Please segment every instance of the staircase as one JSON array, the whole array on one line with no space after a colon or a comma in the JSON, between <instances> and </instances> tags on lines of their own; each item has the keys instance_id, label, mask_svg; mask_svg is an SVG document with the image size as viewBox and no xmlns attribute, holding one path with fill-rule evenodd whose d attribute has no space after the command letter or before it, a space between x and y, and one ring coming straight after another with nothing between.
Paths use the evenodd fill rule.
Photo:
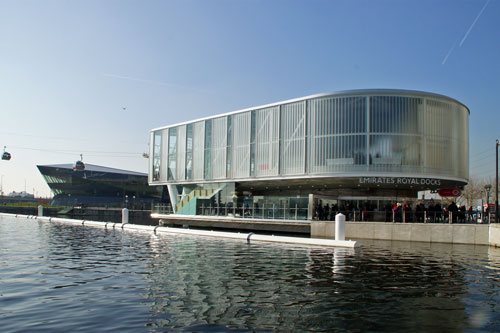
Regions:
<instances>
[{"instance_id":1,"label":"staircase","mask_svg":"<svg viewBox=\"0 0 500 333\"><path fill-rule=\"evenodd\" d=\"M185 196L177 203L176 208L176 213L179 214L192 215L196 215L196 199L210 199L221 190L226 186L224 185L218 188L204 188L193 190L189 194Z\"/></svg>"}]
</instances>

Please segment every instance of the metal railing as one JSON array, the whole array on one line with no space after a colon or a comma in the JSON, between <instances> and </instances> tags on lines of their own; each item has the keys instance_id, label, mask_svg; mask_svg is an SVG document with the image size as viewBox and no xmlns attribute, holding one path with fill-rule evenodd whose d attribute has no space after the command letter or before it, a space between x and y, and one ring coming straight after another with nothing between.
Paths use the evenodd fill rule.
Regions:
<instances>
[{"instance_id":1,"label":"metal railing","mask_svg":"<svg viewBox=\"0 0 500 333\"><path fill-rule=\"evenodd\" d=\"M249 205L238 206L228 205L201 205L197 213L198 215L213 216L223 216L239 218L259 219L288 220L307 220L308 208L301 208L296 205L295 207L291 207L281 206L278 204L267 203L267 204L249 206Z\"/></svg>"},{"instance_id":2,"label":"metal railing","mask_svg":"<svg viewBox=\"0 0 500 333\"><path fill-rule=\"evenodd\" d=\"M489 214L478 211L457 212L441 211L417 211L413 210L401 211L368 211L359 209L350 211L340 210L333 210L319 214L314 214L313 220L330 221L334 221L336 214L341 213L345 215L346 221L355 222L382 222L405 223L488 223L494 222L495 214L491 212ZM307 220L308 216L308 208L281 206L277 204L269 203L265 203L261 205L255 204L251 206L247 205L240 206L226 205L202 205L197 208L197 215L202 216L214 216L255 219L288 220ZM172 206L169 204L155 204L152 208L152 213L163 214L173 214Z\"/></svg>"},{"instance_id":3,"label":"metal railing","mask_svg":"<svg viewBox=\"0 0 500 333\"><path fill-rule=\"evenodd\" d=\"M151 210L153 214L173 214L173 210L171 205L169 204L155 204L152 206L152 210Z\"/></svg>"},{"instance_id":4,"label":"metal railing","mask_svg":"<svg viewBox=\"0 0 500 333\"><path fill-rule=\"evenodd\" d=\"M320 220L329 220L334 221L336 214L341 213L346 216L346 221L357 222L377 222L410 223L487 223L494 222L495 213L486 214L485 212L481 218L481 212L467 212L457 211L453 212L449 211L417 211L413 210L381 211L372 211L360 210L342 211L331 211L330 213L319 216L315 215L315 219Z\"/></svg>"}]
</instances>

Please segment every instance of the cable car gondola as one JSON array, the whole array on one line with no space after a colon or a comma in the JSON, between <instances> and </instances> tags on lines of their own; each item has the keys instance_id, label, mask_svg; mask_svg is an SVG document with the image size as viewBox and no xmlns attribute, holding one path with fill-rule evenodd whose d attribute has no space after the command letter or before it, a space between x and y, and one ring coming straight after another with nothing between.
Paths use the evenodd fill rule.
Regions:
<instances>
[{"instance_id":1,"label":"cable car gondola","mask_svg":"<svg viewBox=\"0 0 500 333\"><path fill-rule=\"evenodd\" d=\"M6 146L4 146L4 150L2 156L2 160L9 160L11 159L11 155L10 153L5 151L6 150Z\"/></svg>"},{"instance_id":2,"label":"cable car gondola","mask_svg":"<svg viewBox=\"0 0 500 333\"><path fill-rule=\"evenodd\" d=\"M81 159L75 162L73 166L73 171L84 171L85 169L85 164L83 162L83 158L81 153L80 155Z\"/></svg>"}]
</instances>

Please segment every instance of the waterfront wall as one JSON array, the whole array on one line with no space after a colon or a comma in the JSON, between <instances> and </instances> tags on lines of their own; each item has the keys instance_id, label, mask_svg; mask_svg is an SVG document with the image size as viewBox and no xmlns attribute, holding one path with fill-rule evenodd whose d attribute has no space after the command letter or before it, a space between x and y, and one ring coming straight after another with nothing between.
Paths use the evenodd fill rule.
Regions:
<instances>
[{"instance_id":1,"label":"waterfront wall","mask_svg":"<svg viewBox=\"0 0 500 333\"><path fill-rule=\"evenodd\" d=\"M497 247L500 247L500 225L498 224L490 224L489 233L489 245Z\"/></svg>"},{"instance_id":2,"label":"waterfront wall","mask_svg":"<svg viewBox=\"0 0 500 333\"><path fill-rule=\"evenodd\" d=\"M122 214L122 208L109 208L75 207L66 209L62 208L44 207L44 216L61 217L66 217L76 219L94 220L98 221L113 222L121 222ZM38 215L38 207L34 206L33 207L17 206L6 206L0 205L0 213L28 215ZM139 224L153 225L157 221L152 219L150 210L130 210L130 219L134 221L134 223Z\"/></svg>"},{"instance_id":3,"label":"waterfront wall","mask_svg":"<svg viewBox=\"0 0 500 333\"><path fill-rule=\"evenodd\" d=\"M400 241L421 242L500 246L500 225L492 224L462 224L428 223L403 223L381 222L346 222L345 229L345 239L363 240L364 239L394 241ZM174 226L214 228L275 232L308 234L313 238L335 239L335 221L304 221L300 222L284 220L257 220L236 218L168 215L152 214L153 218L159 218L166 225Z\"/></svg>"},{"instance_id":4,"label":"waterfront wall","mask_svg":"<svg viewBox=\"0 0 500 333\"><path fill-rule=\"evenodd\" d=\"M500 244L500 226L484 224L448 224L396 223L374 222L346 222L345 233L346 239L370 239L396 241L430 242L459 244L488 245ZM335 238L335 222L325 221L312 221L311 226L311 237L328 238ZM492 240L497 243L492 244Z\"/></svg>"},{"instance_id":5,"label":"waterfront wall","mask_svg":"<svg viewBox=\"0 0 500 333\"><path fill-rule=\"evenodd\" d=\"M38 207L36 206L12 206L0 205L0 213L14 214L33 215L37 215L38 213ZM60 208L54 208L44 207L44 214L50 216L56 216Z\"/></svg>"}]
</instances>

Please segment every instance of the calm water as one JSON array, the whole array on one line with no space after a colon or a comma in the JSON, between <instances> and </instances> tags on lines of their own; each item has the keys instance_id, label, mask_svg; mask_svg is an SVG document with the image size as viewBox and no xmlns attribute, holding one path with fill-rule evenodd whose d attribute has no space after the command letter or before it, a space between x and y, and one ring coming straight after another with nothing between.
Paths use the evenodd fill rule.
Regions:
<instances>
[{"instance_id":1,"label":"calm water","mask_svg":"<svg viewBox=\"0 0 500 333\"><path fill-rule=\"evenodd\" d=\"M174 236L77 226L0 217L0 331L5 332L91 332L236 331L410 331L419 332L500 331L500 250L484 247L419 244L414 243L363 242L367 245L360 250L329 249L260 243L247 244L236 240L226 240L189 236Z\"/></svg>"}]
</instances>

